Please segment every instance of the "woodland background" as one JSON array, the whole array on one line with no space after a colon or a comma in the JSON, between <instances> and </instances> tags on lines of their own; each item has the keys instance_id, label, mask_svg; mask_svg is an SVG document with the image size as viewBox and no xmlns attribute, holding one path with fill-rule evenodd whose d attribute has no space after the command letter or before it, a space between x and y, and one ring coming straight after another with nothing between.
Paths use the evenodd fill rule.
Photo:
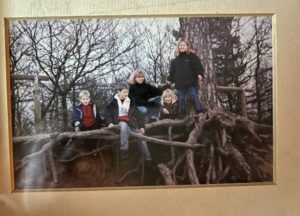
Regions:
<instances>
[{"instance_id":1,"label":"woodland background","mask_svg":"<svg viewBox=\"0 0 300 216\"><path fill-rule=\"evenodd\" d=\"M48 80L39 82L40 87L41 119L42 125L39 130L43 132L64 131L70 130L70 113L74 105L78 103L78 94L81 89L86 89L90 91L93 99L103 110L109 99L114 93L114 87L118 82L127 80L133 70L140 68L146 71L151 84L165 83L171 59L175 56L176 41L181 37L186 37L201 58L207 71L213 70L214 74L213 78L216 85L241 87L252 89L252 93L246 93L247 113L250 119L260 123L272 124L272 22L271 17L256 17L190 18L192 19L174 18L95 19L71 20L30 20L10 21L10 28L9 37L10 69L12 75L34 75L45 76ZM27 135L36 133L34 118L33 87L34 81L11 79L11 85L13 136ZM241 114L241 109L240 97L236 93L218 94L221 107L231 112ZM197 22L202 22L204 26L198 26ZM202 37L207 38L203 42Z\"/></svg>"}]
</instances>

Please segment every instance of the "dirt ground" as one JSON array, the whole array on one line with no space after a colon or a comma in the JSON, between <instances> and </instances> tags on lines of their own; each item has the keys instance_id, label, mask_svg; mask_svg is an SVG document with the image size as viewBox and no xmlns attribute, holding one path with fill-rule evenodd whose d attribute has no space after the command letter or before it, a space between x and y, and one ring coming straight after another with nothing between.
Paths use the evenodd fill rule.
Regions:
<instances>
[{"instance_id":1,"label":"dirt ground","mask_svg":"<svg viewBox=\"0 0 300 216\"><path fill-rule=\"evenodd\" d=\"M19 171L15 173L15 188L20 189L54 188L78 188L101 187L139 186L156 185L155 179L157 179L158 171L154 171L154 176L152 170L145 168L144 177L142 174L142 165L137 160L130 163L126 160L119 160L119 169L117 172L117 167L115 161L112 160L112 154L110 150L103 153L105 163L104 167L99 153L81 157L70 162L61 162L55 161L56 165L58 177L58 182L54 184L52 175L50 171L50 167L45 167L41 166L41 160L32 161ZM139 170L134 172L133 170L137 168L139 165ZM124 177L129 171L133 172Z\"/></svg>"},{"instance_id":2,"label":"dirt ground","mask_svg":"<svg viewBox=\"0 0 300 216\"><path fill-rule=\"evenodd\" d=\"M142 167L137 149L134 149L135 152L133 157L129 160L119 160L119 170L118 170L112 149L103 150L104 165L102 161L99 153L81 157L69 162L62 162L56 157L55 165L57 169L58 182L54 183L50 166L44 165L42 158L37 157L15 173L15 182L14 180L15 189L30 189L53 188L75 188L106 187L139 186L150 186L163 185L164 183L156 166L148 167L144 166L144 172L141 171ZM150 150L153 158L157 163L161 162L166 163L166 161L162 161L162 158L167 158L165 154L169 152L169 148L163 147L151 146ZM264 179L269 182L273 182L273 160L272 155L268 155L268 161L261 168L268 176ZM27 152L23 149L15 149L14 155L19 157L22 153ZM181 182L181 184L188 184L188 182ZM133 170L139 167L138 171ZM124 174L128 174L126 178Z\"/></svg>"}]
</instances>

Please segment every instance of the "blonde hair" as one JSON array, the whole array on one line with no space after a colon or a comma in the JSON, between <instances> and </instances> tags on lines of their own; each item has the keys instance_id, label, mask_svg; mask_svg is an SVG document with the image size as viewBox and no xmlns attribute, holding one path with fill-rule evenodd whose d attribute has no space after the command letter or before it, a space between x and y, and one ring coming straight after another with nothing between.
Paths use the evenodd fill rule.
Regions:
<instances>
[{"instance_id":1,"label":"blonde hair","mask_svg":"<svg viewBox=\"0 0 300 216\"><path fill-rule=\"evenodd\" d=\"M81 90L83 91L80 91L79 95L79 99L83 99L81 98L85 96L90 98L90 94L89 91L85 90Z\"/></svg>"},{"instance_id":2,"label":"blonde hair","mask_svg":"<svg viewBox=\"0 0 300 216\"><path fill-rule=\"evenodd\" d=\"M177 57L180 53L179 48L179 44L183 42L186 43L187 47L187 51L185 52L189 53L192 52L190 53L195 53L195 52L191 47L191 45L189 41L183 38L181 38L178 42L177 44L175 53Z\"/></svg>"},{"instance_id":3,"label":"blonde hair","mask_svg":"<svg viewBox=\"0 0 300 216\"><path fill-rule=\"evenodd\" d=\"M143 76L145 78L144 82L147 83L148 83L148 81L147 77L145 73L142 69L136 69L136 70L132 72L128 80L128 83L131 84L136 84L135 78L138 76Z\"/></svg>"},{"instance_id":4,"label":"blonde hair","mask_svg":"<svg viewBox=\"0 0 300 216\"><path fill-rule=\"evenodd\" d=\"M172 103L175 103L177 101L177 97L174 92L175 91L173 91L170 89L166 89L163 93L161 97L161 103L163 106L164 102L164 98L169 96L170 97L172 98Z\"/></svg>"}]
</instances>

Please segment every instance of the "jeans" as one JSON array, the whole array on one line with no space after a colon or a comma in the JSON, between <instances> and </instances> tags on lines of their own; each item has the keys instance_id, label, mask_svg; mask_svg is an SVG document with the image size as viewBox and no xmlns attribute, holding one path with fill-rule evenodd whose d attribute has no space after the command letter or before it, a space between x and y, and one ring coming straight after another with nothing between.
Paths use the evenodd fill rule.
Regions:
<instances>
[{"instance_id":1,"label":"jeans","mask_svg":"<svg viewBox=\"0 0 300 216\"><path fill-rule=\"evenodd\" d=\"M159 117L160 111L161 101L161 97L159 96L156 97L148 99L149 102L153 102L157 104L158 105L154 107L138 106L137 105L138 110L144 115L150 115L148 116L152 117L150 116Z\"/></svg>"},{"instance_id":2,"label":"jeans","mask_svg":"<svg viewBox=\"0 0 300 216\"><path fill-rule=\"evenodd\" d=\"M203 110L202 106L199 100L199 95L198 97L197 88L194 86L192 86L186 89L182 89L178 90L178 113L179 115L183 115L184 114L184 110L185 98L187 94L191 99L195 112L198 113L202 112Z\"/></svg>"},{"instance_id":3,"label":"jeans","mask_svg":"<svg viewBox=\"0 0 300 216\"><path fill-rule=\"evenodd\" d=\"M129 143L130 131L138 133L138 129L134 128L130 128L126 122L122 121L119 122L120 130L120 149L123 150L127 150L129 147ZM138 145L140 150L141 150L143 157L144 160L150 160L152 159L146 142L141 140L138 140Z\"/></svg>"}]
</instances>

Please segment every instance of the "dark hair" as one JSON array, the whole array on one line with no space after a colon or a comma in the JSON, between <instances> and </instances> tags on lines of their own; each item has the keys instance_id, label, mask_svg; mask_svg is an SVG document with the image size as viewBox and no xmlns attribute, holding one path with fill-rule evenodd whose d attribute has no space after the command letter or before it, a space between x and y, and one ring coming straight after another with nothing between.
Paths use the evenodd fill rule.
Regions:
<instances>
[{"instance_id":1,"label":"dark hair","mask_svg":"<svg viewBox=\"0 0 300 216\"><path fill-rule=\"evenodd\" d=\"M121 82L117 84L116 89L118 91L123 91L121 90L125 89L129 90L129 87L128 83L124 82Z\"/></svg>"}]
</instances>

